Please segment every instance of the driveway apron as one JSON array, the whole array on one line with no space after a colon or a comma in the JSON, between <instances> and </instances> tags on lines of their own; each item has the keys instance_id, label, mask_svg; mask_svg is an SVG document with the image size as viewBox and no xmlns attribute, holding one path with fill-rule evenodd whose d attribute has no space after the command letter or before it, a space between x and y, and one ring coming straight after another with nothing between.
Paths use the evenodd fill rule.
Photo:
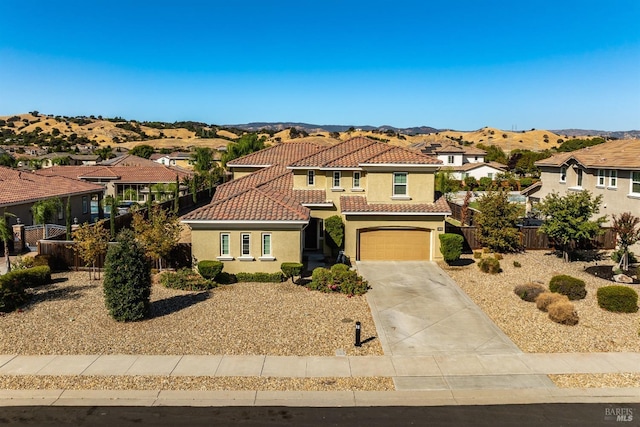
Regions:
<instances>
[{"instance_id":1,"label":"driveway apron","mask_svg":"<svg viewBox=\"0 0 640 427\"><path fill-rule=\"evenodd\" d=\"M494 354L512 354L521 352L518 348L458 286L436 263L419 261L357 261L357 270L368 281L371 288L366 296L371 309L379 339L386 355L396 356L442 355L455 353Z\"/></svg>"}]
</instances>

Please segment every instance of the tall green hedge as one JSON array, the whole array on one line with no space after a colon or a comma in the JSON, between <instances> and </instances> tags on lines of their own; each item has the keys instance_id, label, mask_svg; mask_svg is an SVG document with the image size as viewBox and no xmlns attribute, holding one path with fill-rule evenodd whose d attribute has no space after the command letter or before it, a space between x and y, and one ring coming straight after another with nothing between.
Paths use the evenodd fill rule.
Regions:
<instances>
[{"instance_id":1,"label":"tall green hedge","mask_svg":"<svg viewBox=\"0 0 640 427\"><path fill-rule=\"evenodd\" d=\"M441 244L440 247L441 252L446 263L449 264L458 260L459 260L462 253L464 238L460 235L451 233L439 234L439 239Z\"/></svg>"},{"instance_id":2,"label":"tall green hedge","mask_svg":"<svg viewBox=\"0 0 640 427\"><path fill-rule=\"evenodd\" d=\"M133 233L129 230L125 230L118 235L118 244L110 247L107 253L105 264L104 285L105 304L111 316L118 321L135 321L148 317L150 304L151 276L151 267L143 249L135 239Z\"/></svg>"}]
</instances>

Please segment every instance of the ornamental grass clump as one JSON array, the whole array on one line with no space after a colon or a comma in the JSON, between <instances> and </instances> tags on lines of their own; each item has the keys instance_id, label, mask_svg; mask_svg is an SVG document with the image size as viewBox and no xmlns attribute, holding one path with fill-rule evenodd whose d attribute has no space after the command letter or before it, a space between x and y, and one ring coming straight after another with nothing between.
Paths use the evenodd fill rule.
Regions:
<instances>
[{"instance_id":1,"label":"ornamental grass clump","mask_svg":"<svg viewBox=\"0 0 640 427\"><path fill-rule=\"evenodd\" d=\"M578 315L573 304L567 300L560 300L550 304L547 308L548 314L550 319L555 322L561 324L568 325L572 326L577 324L579 320Z\"/></svg>"},{"instance_id":2,"label":"ornamental grass clump","mask_svg":"<svg viewBox=\"0 0 640 427\"><path fill-rule=\"evenodd\" d=\"M633 289L625 286L615 285L610 286L605 286L598 289L597 294L598 305L602 308L611 312L628 313L634 313L638 311L638 293Z\"/></svg>"},{"instance_id":3,"label":"ornamental grass clump","mask_svg":"<svg viewBox=\"0 0 640 427\"><path fill-rule=\"evenodd\" d=\"M482 259L478 264L480 270L486 273L493 274L498 274L502 271L499 260L492 257L488 257Z\"/></svg>"},{"instance_id":4,"label":"ornamental grass clump","mask_svg":"<svg viewBox=\"0 0 640 427\"><path fill-rule=\"evenodd\" d=\"M535 302L538 296L547 290L545 287L539 284L530 282L525 284L517 285L514 289L514 293L519 296L523 300L529 302Z\"/></svg>"},{"instance_id":5,"label":"ornamental grass clump","mask_svg":"<svg viewBox=\"0 0 640 427\"><path fill-rule=\"evenodd\" d=\"M585 288L585 283L583 280L567 275L556 275L550 280L549 289L552 292L556 292L567 296L571 300L585 299L587 292Z\"/></svg>"},{"instance_id":6,"label":"ornamental grass clump","mask_svg":"<svg viewBox=\"0 0 640 427\"><path fill-rule=\"evenodd\" d=\"M548 307L552 304L561 301L569 301L568 296L553 292L544 292L537 296L536 301L536 307L540 310L544 312L548 312Z\"/></svg>"}]
</instances>

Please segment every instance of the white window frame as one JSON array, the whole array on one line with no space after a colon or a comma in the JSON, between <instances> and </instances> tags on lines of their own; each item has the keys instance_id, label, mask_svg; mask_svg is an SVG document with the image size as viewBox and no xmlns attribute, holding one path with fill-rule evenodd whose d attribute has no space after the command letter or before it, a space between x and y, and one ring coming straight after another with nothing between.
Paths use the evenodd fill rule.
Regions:
<instances>
[{"instance_id":1,"label":"white window frame","mask_svg":"<svg viewBox=\"0 0 640 427\"><path fill-rule=\"evenodd\" d=\"M310 186L315 186L315 171L313 170L308 170L307 173L307 185Z\"/></svg>"},{"instance_id":2,"label":"white window frame","mask_svg":"<svg viewBox=\"0 0 640 427\"><path fill-rule=\"evenodd\" d=\"M630 182L630 190L629 195L635 197L640 197L640 171L631 171L629 176ZM638 184L638 191L634 191L634 184Z\"/></svg>"},{"instance_id":3,"label":"white window frame","mask_svg":"<svg viewBox=\"0 0 640 427\"><path fill-rule=\"evenodd\" d=\"M597 187L603 187L605 186L606 178L606 171L603 169L598 169L597 183Z\"/></svg>"},{"instance_id":4,"label":"white window frame","mask_svg":"<svg viewBox=\"0 0 640 427\"><path fill-rule=\"evenodd\" d=\"M332 188L338 189L341 188L341 172L339 171L333 171L332 176ZM336 182L337 180L337 184L336 186Z\"/></svg>"},{"instance_id":5,"label":"white window frame","mask_svg":"<svg viewBox=\"0 0 640 427\"><path fill-rule=\"evenodd\" d=\"M609 173L609 183L608 188L617 188L617 184L618 178L617 170L610 170Z\"/></svg>"},{"instance_id":6,"label":"white window frame","mask_svg":"<svg viewBox=\"0 0 640 427\"><path fill-rule=\"evenodd\" d=\"M448 155L447 158L447 163L449 164L453 164L455 163L455 159L454 155Z\"/></svg>"},{"instance_id":7,"label":"white window frame","mask_svg":"<svg viewBox=\"0 0 640 427\"><path fill-rule=\"evenodd\" d=\"M352 188L356 189L360 189L361 188L360 184L361 178L361 172L357 171L354 171L353 174L353 181Z\"/></svg>"},{"instance_id":8,"label":"white window frame","mask_svg":"<svg viewBox=\"0 0 640 427\"><path fill-rule=\"evenodd\" d=\"M584 176L583 170L581 168L577 168L576 171L576 187L581 188L582 188L583 184Z\"/></svg>"},{"instance_id":9,"label":"white window frame","mask_svg":"<svg viewBox=\"0 0 640 427\"><path fill-rule=\"evenodd\" d=\"M240 252L241 256L237 258L239 259L237 260L246 261L253 261L255 257L251 256L251 234L249 233L241 233L240 236ZM249 250L245 252L245 236L247 239L248 249Z\"/></svg>"},{"instance_id":10,"label":"white window frame","mask_svg":"<svg viewBox=\"0 0 640 427\"><path fill-rule=\"evenodd\" d=\"M409 198L408 187L408 172L393 172L393 182L392 193L394 198ZM396 177L399 177L404 175L405 181L404 183L396 183ZM396 186L400 186L404 188L404 193L400 194L401 193L396 192Z\"/></svg>"},{"instance_id":11,"label":"white window frame","mask_svg":"<svg viewBox=\"0 0 640 427\"><path fill-rule=\"evenodd\" d=\"M276 259L273 255L273 244L272 233L262 233L261 238L261 255L259 259L263 261L272 261ZM268 238L268 252L266 251L265 238Z\"/></svg>"},{"instance_id":12,"label":"white window frame","mask_svg":"<svg viewBox=\"0 0 640 427\"><path fill-rule=\"evenodd\" d=\"M567 168L565 167L561 167L560 170L560 175L559 182L564 183L566 183L567 173Z\"/></svg>"},{"instance_id":13,"label":"white window frame","mask_svg":"<svg viewBox=\"0 0 640 427\"><path fill-rule=\"evenodd\" d=\"M230 233L220 233L220 255L216 258L219 260L233 260L233 257L231 255L231 238ZM226 236L227 244L227 251L225 254L223 241Z\"/></svg>"}]
</instances>

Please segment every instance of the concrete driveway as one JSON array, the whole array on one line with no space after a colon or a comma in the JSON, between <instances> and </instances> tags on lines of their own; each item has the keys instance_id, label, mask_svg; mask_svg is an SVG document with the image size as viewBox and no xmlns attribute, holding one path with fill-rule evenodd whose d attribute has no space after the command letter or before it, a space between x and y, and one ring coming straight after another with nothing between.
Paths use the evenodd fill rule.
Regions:
<instances>
[{"instance_id":1,"label":"concrete driveway","mask_svg":"<svg viewBox=\"0 0 640 427\"><path fill-rule=\"evenodd\" d=\"M369 283L372 289L366 294L385 355L402 356L439 355L455 353L498 354L521 353L518 348L482 311L436 263L417 261L358 261L356 267L359 272Z\"/></svg>"}]
</instances>

